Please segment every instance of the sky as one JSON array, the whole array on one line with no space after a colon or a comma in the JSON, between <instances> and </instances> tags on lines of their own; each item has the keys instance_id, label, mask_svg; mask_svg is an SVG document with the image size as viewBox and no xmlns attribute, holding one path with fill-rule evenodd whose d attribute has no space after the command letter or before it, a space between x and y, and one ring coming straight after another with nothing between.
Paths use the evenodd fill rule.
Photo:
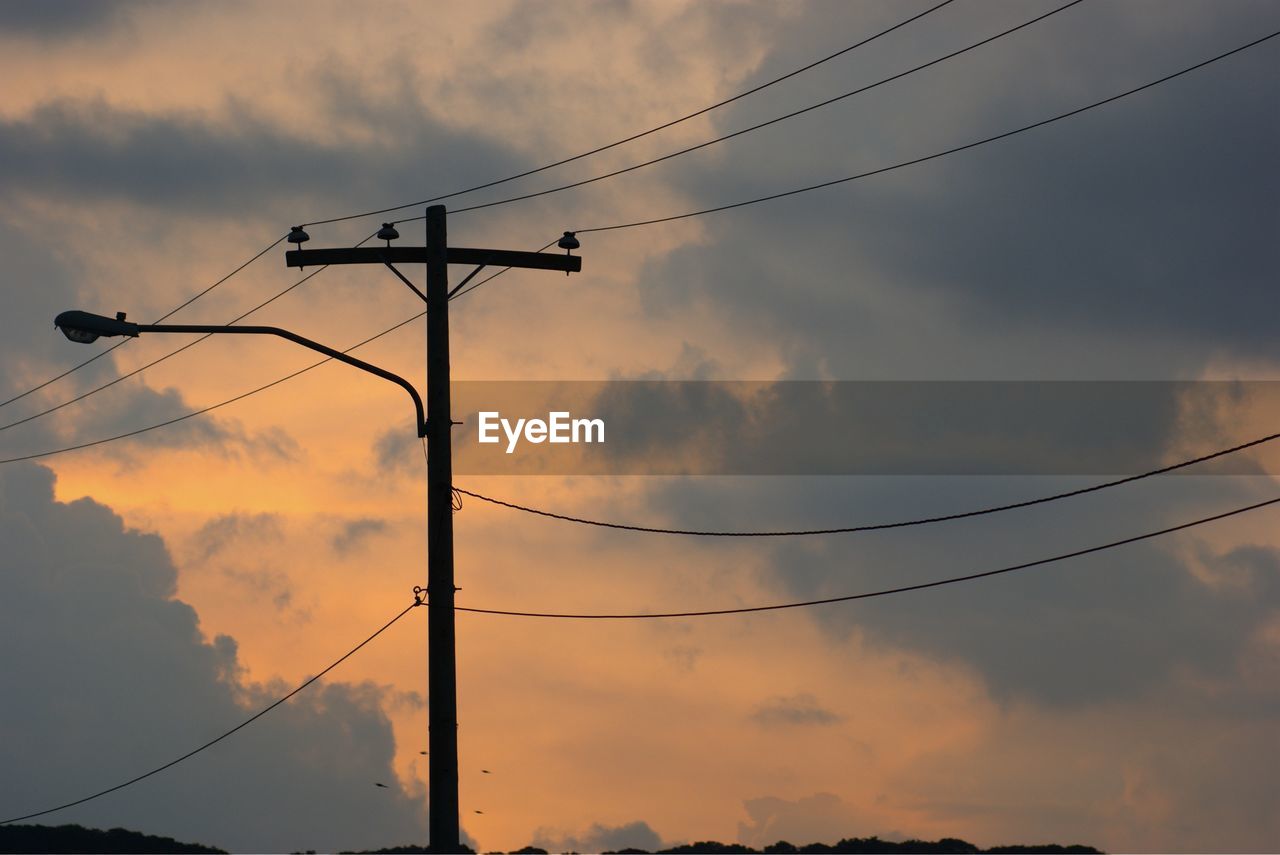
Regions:
<instances>
[{"instance_id":1,"label":"sky","mask_svg":"<svg viewBox=\"0 0 1280 855\"><path fill-rule=\"evenodd\" d=\"M249 317L344 349L420 313L421 301L384 269L357 266L302 273L283 264L289 227L420 201L535 169L688 115L831 55L937 4L910 2L185 3L0 1L0 371L0 734L0 820L75 800L164 764L228 730L333 662L407 607L425 578L425 464L403 390L342 365L329 364L203 415L75 451L56 451L164 423L278 380L318 358L283 341L253 337L146 335L76 369L110 344L74 345L51 327L55 314L73 308L153 322L202 292L172 322L224 324L287 289ZM660 382L654 400L612 383L608 435L678 467L604 472L458 469L456 487L561 514L656 527L739 531L844 527L946 515L1090 486L1138 469L967 470L960 415L936 404L881 425L911 467L826 475L827 451L859 441L838 419L801 443L777 426L799 381L947 381L970 413L985 412L995 380L1056 389L1050 381L1184 381L1142 413L1083 405L1052 443L1059 462L1109 443L1167 464L1275 433L1273 287L1280 248L1276 39L1099 108L1005 139L812 192L649 226L592 231L732 204L907 162L1049 118L1145 84L1280 30L1280 10L1268 2L1085 0L1002 39L820 109L609 180L449 217L450 245L534 250L576 229L584 272L511 271L449 305L456 381L755 381L781 398L684 400L690 385ZM1268 507L1172 534L995 578L860 601L752 614L599 622L458 614L460 810L466 840L482 849L601 849L714 839L757 846L868 836L1091 845L1113 851L1275 851L1280 845L1280 536ZM1018 510L918 527L784 539L706 539L591 528L466 499L454 518L459 606L515 611L638 613L727 609L841 596L991 570L1120 540L1276 498L1274 451L1266 444L1233 456L1235 475L1194 469ZM315 685L217 745L138 784L35 821L129 828L244 851L334 850L426 842L426 613L415 608ZM1049 12L1061 3L955 0L884 36L733 103L596 155L444 202L451 211L595 177L731 133L905 71ZM424 387L425 328L419 319L355 353ZM421 217L420 203L397 213L308 226L312 247L354 246L390 218ZM760 437L808 453L811 468L750 475L747 473ZM977 445L994 456L1017 450L999 433ZM422 244L422 222L406 221L400 244ZM95 391L189 343L174 357Z\"/></svg>"}]
</instances>

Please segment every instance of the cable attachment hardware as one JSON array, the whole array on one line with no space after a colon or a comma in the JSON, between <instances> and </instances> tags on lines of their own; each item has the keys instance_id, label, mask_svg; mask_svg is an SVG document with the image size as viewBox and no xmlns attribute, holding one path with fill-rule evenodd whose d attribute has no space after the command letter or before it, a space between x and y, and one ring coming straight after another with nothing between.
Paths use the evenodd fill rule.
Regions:
<instances>
[{"instance_id":1,"label":"cable attachment hardware","mask_svg":"<svg viewBox=\"0 0 1280 855\"><path fill-rule=\"evenodd\" d=\"M394 223L383 223L381 228L376 235L377 239L385 240L388 247L390 247L390 242L401 237Z\"/></svg>"},{"instance_id":2,"label":"cable attachment hardware","mask_svg":"<svg viewBox=\"0 0 1280 855\"><path fill-rule=\"evenodd\" d=\"M573 231L565 231L562 237L558 240L557 245L560 248L565 249L567 257L572 255L572 250L580 248L580 244ZM566 276L569 276L569 271L565 270Z\"/></svg>"},{"instance_id":3,"label":"cable attachment hardware","mask_svg":"<svg viewBox=\"0 0 1280 855\"><path fill-rule=\"evenodd\" d=\"M414 586L413 589L414 601L414 605L418 606L426 604L427 589L419 586Z\"/></svg>"}]
</instances>

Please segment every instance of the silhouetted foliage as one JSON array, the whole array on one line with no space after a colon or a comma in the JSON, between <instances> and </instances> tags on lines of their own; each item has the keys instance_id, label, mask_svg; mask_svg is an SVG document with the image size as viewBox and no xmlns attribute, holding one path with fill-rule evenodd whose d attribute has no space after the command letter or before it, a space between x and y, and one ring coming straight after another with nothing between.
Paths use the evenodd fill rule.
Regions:
<instances>
[{"instance_id":1,"label":"silhouetted foliage","mask_svg":"<svg viewBox=\"0 0 1280 855\"><path fill-rule=\"evenodd\" d=\"M549 855L548 851L544 849L530 845L514 851L511 855Z\"/></svg>"},{"instance_id":2,"label":"silhouetted foliage","mask_svg":"<svg viewBox=\"0 0 1280 855\"><path fill-rule=\"evenodd\" d=\"M53 827L38 825L0 825L0 853L142 853L148 855L155 853L225 853L225 850L198 844L183 843L171 838L148 835L120 828L114 828L106 831L75 825L64 825Z\"/></svg>"},{"instance_id":3,"label":"silhouetted foliage","mask_svg":"<svg viewBox=\"0 0 1280 855\"><path fill-rule=\"evenodd\" d=\"M344 852L340 855L430 855L434 850L420 845L403 845L372 850L363 850L356 852ZM450 853L466 853L473 855L476 851L462 844L458 850L450 850Z\"/></svg>"},{"instance_id":4,"label":"silhouetted foliage","mask_svg":"<svg viewBox=\"0 0 1280 855\"><path fill-rule=\"evenodd\" d=\"M873 836L868 838L845 838L834 844L814 843L797 846L787 841L780 841L758 850L738 844L726 844L715 841L702 841L659 850L660 855L694 855L698 853L731 853L777 855L878 855L882 853L899 853L903 855L977 855L981 853L1006 853L1010 855L1025 853L1043 853L1047 855L1102 855L1101 851L1091 847L1079 845L1063 846L1055 844L999 846L984 850L964 840L953 838L943 838L937 841L910 840L898 842L888 841ZM606 852L601 855L647 855L646 850L630 848ZM546 852L529 846L512 855L535 855Z\"/></svg>"}]
</instances>

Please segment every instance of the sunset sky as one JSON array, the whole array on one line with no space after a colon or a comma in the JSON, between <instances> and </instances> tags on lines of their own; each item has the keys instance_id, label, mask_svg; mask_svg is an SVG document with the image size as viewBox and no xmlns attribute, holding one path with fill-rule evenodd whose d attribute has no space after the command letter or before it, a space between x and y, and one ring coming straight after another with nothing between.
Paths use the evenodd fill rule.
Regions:
<instances>
[{"instance_id":1,"label":"sunset sky","mask_svg":"<svg viewBox=\"0 0 1280 855\"><path fill-rule=\"evenodd\" d=\"M425 463L403 391L333 363L202 416L79 450L49 453L155 425L253 390L313 363L318 355L276 339L216 336L124 381L25 422L191 342L194 336L146 335L43 387L113 342L72 345L51 324L67 308L155 321L278 241L292 226L414 202L535 169L669 122L801 68L937 5L938 1L311 3L0 2L0 401L0 428L0 821L74 800L166 763L230 728L338 658L407 606L426 579ZM1280 30L1280 7L1266 0L1086 0L988 45L796 118L586 187L449 216L451 245L531 250L580 229L582 274L514 270L450 304L455 380L1179 381L1280 379L1275 286L1280 259L1280 37L1081 115L924 163L760 204L635 228L591 230L713 208L892 166L1031 124L1154 81ZM601 849L714 839L757 846L862 836L1091 845L1114 851L1276 851L1280 846L1280 512L1273 507L1082 558L961 585L806 609L697 618L599 622L458 614L460 797L464 835L480 849ZM636 613L723 609L838 596L974 573L1119 540L1280 496L1269 444L1236 457L1252 475L1175 474L1007 513L914 528L791 539L705 539L590 528L468 500L455 516L458 605L516 611ZM309 690L218 745L139 784L33 822L127 828L244 851L368 848L426 841L426 609L415 610ZM1085 487L1130 472L942 475L717 475L457 474L457 487L566 515L665 528L745 530L843 527L949 514ZM583 180L701 143L892 76L1030 20L1068 2L955 0L892 33L733 103L618 148L443 203L453 210ZM421 301L383 268L331 267L247 318L345 349L421 312ZM1207 406L1178 399L1141 424L1102 410L1078 413L1081 437L1128 443L1167 464L1277 432L1276 408L1242 388ZM171 317L174 323L226 323L300 280L281 244ZM425 386L425 325L417 320L355 353ZM675 410L636 406L609 429L666 449L680 444ZM421 217L423 207L309 227L310 248L355 245L387 219ZM946 413L902 425L907 450L953 461ZM418 221L401 223L402 245L424 242ZM679 446L695 464L714 448ZM858 441L833 424L832 445Z\"/></svg>"}]
</instances>

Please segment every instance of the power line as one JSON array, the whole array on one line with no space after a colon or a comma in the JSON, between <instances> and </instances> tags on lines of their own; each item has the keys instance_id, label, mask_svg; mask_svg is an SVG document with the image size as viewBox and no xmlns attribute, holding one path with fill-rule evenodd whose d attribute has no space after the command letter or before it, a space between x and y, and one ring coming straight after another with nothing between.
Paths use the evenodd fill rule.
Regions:
<instances>
[{"instance_id":1,"label":"power line","mask_svg":"<svg viewBox=\"0 0 1280 855\"><path fill-rule=\"evenodd\" d=\"M327 357L314 363L276 380L216 404L155 424L105 438L52 450L4 459L0 459L0 465L42 458L62 453L80 450L135 436L157 429L175 424L216 410L286 382L319 367L333 360ZM427 315L423 311L342 351L348 353L387 335Z\"/></svg>"},{"instance_id":2,"label":"power line","mask_svg":"<svg viewBox=\"0 0 1280 855\"><path fill-rule=\"evenodd\" d=\"M746 97L809 70L858 48L949 5L954 0L943 1L903 21L827 56L726 99L686 115L616 141L521 173L431 198L387 208L303 223L307 226L322 225L393 212L409 208L416 207L496 186L529 176L603 152L650 135L697 117Z\"/></svg>"},{"instance_id":3,"label":"power line","mask_svg":"<svg viewBox=\"0 0 1280 855\"><path fill-rule=\"evenodd\" d=\"M1025 22L953 52L894 75L806 107L722 136L643 162L590 178L544 190L470 206L452 211L454 215L536 198L580 187L628 173L681 156L796 117L835 103L905 77L958 56L1018 31L1078 4L1084 0L1071 0L1066 4ZM416 217L399 221L406 222L422 218Z\"/></svg>"},{"instance_id":4,"label":"power line","mask_svg":"<svg viewBox=\"0 0 1280 855\"><path fill-rule=\"evenodd\" d=\"M752 199L681 214L608 226L574 229L576 234L619 230L680 220L757 204L832 186L892 171L932 160L990 143L1068 118L1155 86L1196 70L1267 41L1280 35L1280 30L1246 44L1140 86L1059 115L973 142L921 157L858 174Z\"/></svg>"},{"instance_id":5,"label":"power line","mask_svg":"<svg viewBox=\"0 0 1280 855\"><path fill-rule=\"evenodd\" d=\"M925 162L992 142L1052 123L1123 98L1196 70L1267 41L1280 35L1280 30L1246 44L1140 86L1073 110L1014 130L922 157L851 176L740 202L667 217L575 230L579 234L623 229L679 220L769 201L851 181ZM89 443L21 457L0 460L0 464L35 458L97 445L167 425L211 410L275 385L297 375L291 375L276 382L209 408L182 417L125 434ZM506 271L500 271L492 276L458 293L455 297L461 296Z\"/></svg>"},{"instance_id":6,"label":"power line","mask_svg":"<svg viewBox=\"0 0 1280 855\"><path fill-rule=\"evenodd\" d=\"M692 119L729 104L807 71L862 46L950 4L953 0L944 1L895 25L811 63L726 99L676 119L664 123L644 131L596 148L525 172L417 202L363 213L307 222L302 225L322 225L401 210L474 192L526 177L612 149ZM288 235L283 235L225 276L157 319L152 323L160 323L224 283L282 242ZM0 408L21 399L81 369L127 343L125 339L59 374L0 403Z\"/></svg>"},{"instance_id":7,"label":"power line","mask_svg":"<svg viewBox=\"0 0 1280 855\"><path fill-rule=\"evenodd\" d=\"M160 323L229 280L282 242L287 235L283 235L277 239L226 275L165 314L156 319L153 323ZM19 394L0 402L0 408L21 399L83 368L130 341L126 338L63 372Z\"/></svg>"},{"instance_id":8,"label":"power line","mask_svg":"<svg viewBox=\"0 0 1280 855\"><path fill-rule=\"evenodd\" d=\"M40 418L74 404L123 381L131 378L189 349L211 337L215 333L206 333L160 357L66 401L42 411L0 426L0 432ZM230 326L252 315L289 293L326 269L327 265L318 268L259 304L230 320L224 325ZM176 313L175 309L154 323L158 323ZM369 235L355 246L361 246L375 235ZM197 298L192 298L185 306ZM100 356L110 351L104 351ZM119 347L122 342L114 346Z\"/></svg>"},{"instance_id":9,"label":"power line","mask_svg":"<svg viewBox=\"0 0 1280 855\"><path fill-rule=\"evenodd\" d=\"M1177 532L1279 503L1278 497L1218 514L1147 533L1037 560L971 574L858 594L761 606L678 612L617 614L531 612L464 607L457 606L455 610L483 614L543 618L609 620L675 618L729 615L802 608L879 597L960 583L1050 564L1099 552Z\"/></svg>"},{"instance_id":10,"label":"power line","mask_svg":"<svg viewBox=\"0 0 1280 855\"><path fill-rule=\"evenodd\" d=\"M46 815L85 803L125 788L164 771L217 744L262 717L304 690L338 666L376 638L406 615L410 611L422 603L416 598L413 602L375 632L317 674L306 680L291 691L239 724L211 740L179 757L149 771L121 783L76 800L43 810L0 821L0 826Z\"/></svg>"},{"instance_id":11,"label":"power line","mask_svg":"<svg viewBox=\"0 0 1280 855\"><path fill-rule=\"evenodd\" d=\"M1013 503L944 515L885 523L821 529L753 531L698 530L654 527L602 521L576 517L534 508L490 497L456 487L457 492L484 502L535 515L583 525L634 532L705 537L730 538L734 537L755 538L790 537L865 532L915 526L969 518L1029 507L1103 490L1168 473L1264 444L1280 438L1279 432L1247 442L1175 464L1091 486Z\"/></svg>"},{"instance_id":12,"label":"power line","mask_svg":"<svg viewBox=\"0 0 1280 855\"><path fill-rule=\"evenodd\" d=\"M544 511L465 490L457 486L453 489L474 499L538 516L589 526L626 531L640 531L649 534L691 535L695 538L799 538L806 535L851 534L860 531L881 531L885 529L904 529L909 526L922 526L932 522L947 522L1034 506L1108 489L1192 466L1279 439L1280 434L1272 434L1169 466L1078 489L1018 502L939 516L855 526L848 526L837 529L805 529L782 531L708 531L692 529L662 529L658 527L633 525L623 522L605 522Z\"/></svg>"},{"instance_id":13,"label":"power line","mask_svg":"<svg viewBox=\"0 0 1280 855\"><path fill-rule=\"evenodd\" d=\"M139 374L177 355L209 338L213 334L205 334L160 357L66 401L42 411L0 426L0 431L7 430L58 411ZM263 308L288 293L325 269L321 267L296 282L248 311L227 322L227 325L234 324ZM119 348L123 341L114 346ZM104 351L100 356L110 351Z\"/></svg>"}]
</instances>

